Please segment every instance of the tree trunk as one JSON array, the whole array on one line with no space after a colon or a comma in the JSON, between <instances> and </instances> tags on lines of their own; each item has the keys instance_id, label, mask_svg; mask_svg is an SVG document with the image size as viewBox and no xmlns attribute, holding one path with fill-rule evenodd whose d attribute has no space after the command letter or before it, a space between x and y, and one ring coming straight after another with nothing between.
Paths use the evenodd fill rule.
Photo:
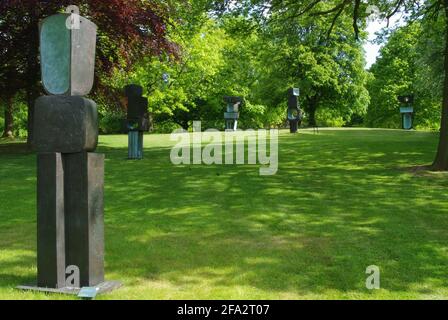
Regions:
<instances>
[{"instance_id":1,"label":"tree trunk","mask_svg":"<svg viewBox=\"0 0 448 320\"><path fill-rule=\"evenodd\" d=\"M34 125L33 127L34 119L34 103L38 96L37 94L33 93L33 89L28 89L32 92L27 92L27 142L27 146L29 150L31 150L33 146L34 132Z\"/></svg>"},{"instance_id":2,"label":"tree trunk","mask_svg":"<svg viewBox=\"0 0 448 320\"><path fill-rule=\"evenodd\" d=\"M448 0L444 0L445 12L445 27L444 62L444 76L443 97L441 119L440 134L438 148L436 157L432 165L431 169L435 171L444 171L448 170Z\"/></svg>"},{"instance_id":3,"label":"tree trunk","mask_svg":"<svg viewBox=\"0 0 448 320\"><path fill-rule=\"evenodd\" d=\"M6 99L5 114L5 120L4 131L2 137L11 138L13 137L13 97L9 97Z\"/></svg>"},{"instance_id":4,"label":"tree trunk","mask_svg":"<svg viewBox=\"0 0 448 320\"><path fill-rule=\"evenodd\" d=\"M307 101L308 99L308 125L314 127L317 125L316 120L316 113L318 102L318 96L317 94L313 96L308 98Z\"/></svg>"},{"instance_id":5,"label":"tree trunk","mask_svg":"<svg viewBox=\"0 0 448 320\"><path fill-rule=\"evenodd\" d=\"M38 57L39 53L39 42L38 13L39 7L30 8L30 29L28 41L29 41L30 50L27 63L28 65L28 75L26 87L27 103L28 107L27 124L27 145L29 150L31 150L33 146L34 130L33 126L34 118L34 104L39 95L38 83L40 76Z\"/></svg>"}]
</instances>

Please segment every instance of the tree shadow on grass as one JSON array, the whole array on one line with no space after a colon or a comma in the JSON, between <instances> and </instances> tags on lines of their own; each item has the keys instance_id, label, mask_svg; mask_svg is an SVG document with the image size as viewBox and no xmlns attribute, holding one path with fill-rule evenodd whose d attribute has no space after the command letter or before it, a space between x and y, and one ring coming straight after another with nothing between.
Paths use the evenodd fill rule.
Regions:
<instances>
[{"instance_id":1,"label":"tree shadow on grass","mask_svg":"<svg viewBox=\"0 0 448 320\"><path fill-rule=\"evenodd\" d=\"M30 285L36 283L36 276L35 272L31 271L29 267L36 264L35 257L34 255L22 255L18 256L14 255L14 259L9 259L5 262L2 258L2 268L0 272L0 287L7 288L14 288L19 285Z\"/></svg>"},{"instance_id":2,"label":"tree shadow on grass","mask_svg":"<svg viewBox=\"0 0 448 320\"><path fill-rule=\"evenodd\" d=\"M382 286L392 292L406 292L435 278L439 281L437 288L446 287L447 283L444 276L448 261L444 251L447 205L439 184L417 179L395 168L413 161L423 161L425 150L401 151L399 141L384 148L384 142L378 141L378 150L368 150L357 140L344 149L327 140L320 143L321 135L306 141L282 140L279 173L271 177L260 177L256 166L172 166L169 162L169 150L148 150L147 159L130 166L112 162L108 172L109 186L106 192L109 202L110 212L106 212L108 227L113 236L109 237L109 270L136 278L164 279L180 286L191 286L206 283L212 286L248 286L268 291L289 292L299 294L318 294L330 291L365 293L365 268L373 263L383 271Z\"/></svg>"},{"instance_id":3,"label":"tree shadow on grass","mask_svg":"<svg viewBox=\"0 0 448 320\"><path fill-rule=\"evenodd\" d=\"M0 150L0 154L28 154L32 153L28 148L27 144L25 143L17 142L1 143L3 141L0 141Z\"/></svg>"},{"instance_id":4,"label":"tree shadow on grass","mask_svg":"<svg viewBox=\"0 0 448 320\"><path fill-rule=\"evenodd\" d=\"M380 135L376 132L347 132L336 134L330 131L316 135L280 135L279 171L275 176L262 177L258 175L258 166L240 165L204 166L187 165L173 166L169 158L170 146L154 148L146 144L145 159L138 161L126 161L127 149L101 145L98 151L106 153L105 215L106 227L106 269L108 273L124 278L130 286L145 280L166 281L193 294L195 288L206 286L214 288L252 288L281 297L285 294L295 297L310 296L328 297L332 293L339 297L370 294L365 287L366 267L373 264L381 268L381 287L393 294L433 294L448 285L446 274L448 259L446 252L447 232L446 183L441 180L414 176L401 168L431 161L434 141L410 135L404 143L401 135ZM32 162L20 160L12 160L17 169ZM24 208L32 209L29 202ZM21 168L29 173L33 170Z\"/></svg>"}]
</instances>

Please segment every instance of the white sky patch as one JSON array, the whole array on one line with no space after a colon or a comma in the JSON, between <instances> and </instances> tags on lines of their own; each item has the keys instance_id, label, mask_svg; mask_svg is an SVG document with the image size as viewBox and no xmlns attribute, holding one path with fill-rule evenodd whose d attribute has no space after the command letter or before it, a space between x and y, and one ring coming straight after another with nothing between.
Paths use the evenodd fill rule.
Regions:
<instances>
[{"instance_id":1,"label":"white sky patch","mask_svg":"<svg viewBox=\"0 0 448 320\"><path fill-rule=\"evenodd\" d=\"M369 22L367 29L368 35L369 33L368 39L364 45L365 54L366 62L366 69L370 68L372 64L374 64L379 55L379 52L382 46L383 45L374 44L373 42L377 37L375 33L387 27L387 20L386 19L382 20L376 20ZM390 19L389 23L389 27L394 27L404 25L404 20L402 14L396 14Z\"/></svg>"}]
</instances>

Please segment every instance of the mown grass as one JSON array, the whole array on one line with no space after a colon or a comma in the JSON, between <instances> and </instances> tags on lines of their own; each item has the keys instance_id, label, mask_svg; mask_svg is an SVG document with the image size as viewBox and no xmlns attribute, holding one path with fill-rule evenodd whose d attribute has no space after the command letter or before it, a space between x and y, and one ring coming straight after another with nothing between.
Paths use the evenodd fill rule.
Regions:
<instances>
[{"instance_id":1,"label":"mown grass","mask_svg":"<svg viewBox=\"0 0 448 320\"><path fill-rule=\"evenodd\" d=\"M98 152L106 153L105 200L106 253L106 278L123 281L125 287L99 298L104 299L421 299L448 298L448 176L444 174L423 173L415 174L408 168L432 162L438 135L427 132L353 129L349 130L323 130L318 135L308 130L294 136L282 130L279 139L279 170L275 176L260 176L255 165L172 165L169 156L172 144L168 135L145 135L145 160L127 161L127 136L101 136ZM3 144L0 149L0 299L59 299L65 296L20 292L13 287L34 281L36 273L35 155L25 153L20 145ZM370 265L378 265L381 271L381 290L367 290L365 268Z\"/></svg>"}]
</instances>

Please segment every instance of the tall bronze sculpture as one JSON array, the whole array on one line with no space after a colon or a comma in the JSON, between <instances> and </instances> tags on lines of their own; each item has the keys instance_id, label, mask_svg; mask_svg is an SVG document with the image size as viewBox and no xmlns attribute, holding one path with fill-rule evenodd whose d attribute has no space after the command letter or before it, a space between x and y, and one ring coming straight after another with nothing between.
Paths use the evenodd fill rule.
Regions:
<instances>
[{"instance_id":1,"label":"tall bronze sculpture","mask_svg":"<svg viewBox=\"0 0 448 320\"><path fill-rule=\"evenodd\" d=\"M125 87L124 89L127 100L127 110L126 129L128 133L128 159L143 159L143 144L144 132L149 130L148 99L142 96L143 92L143 88L139 85L131 84Z\"/></svg>"},{"instance_id":2,"label":"tall bronze sculpture","mask_svg":"<svg viewBox=\"0 0 448 320\"><path fill-rule=\"evenodd\" d=\"M289 122L290 126L290 132L295 134L298 130L299 125L301 124L302 118L302 112L299 106L298 98L299 96L299 89L297 88L290 88L288 91L288 103L287 118Z\"/></svg>"},{"instance_id":3,"label":"tall bronze sculpture","mask_svg":"<svg viewBox=\"0 0 448 320\"><path fill-rule=\"evenodd\" d=\"M40 46L42 81L44 88L48 95L37 98L35 105L35 137L34 144L37 156L37 286L40 291L44 288L59 289L63 292L70 286L73 291L80 287L95 287L99 289L111 288L119 283L104 283L104 225L103 220L104 154L94 153L98 142L97 106L94 101L83 97L91 91L93 83L97 26L95 24L71 11L67 13L56 14L45 19L40 23Z\"/></svg>"},{"instance_id":4,"label":"tall bronze sculpture","mask_svg":"<svg viewBox=\"0 0 448 320\"><path fill-rule=\"evenodd\" d=\"M226 130L231 130L236 131L238 126L239 112L239 108L240 108L243 101L244 100L240 97L232 96L225 96L223 100L227 103L226 112L224 113L225 125Z\"/></svg>"},{"instance_id":5,"label":"tall bronze sculpture","mask_svg":"<svg viewBox=\"0 0 448 320\"><path fill-rule=\"evenodd\" d=\"M413 106L414 100L414 95L410 94L412 95L398 96L398 100L400 104L400 112L402 116L402 129L409 130L413 129L414 110Z\"/></svg>"}]
</instances>

